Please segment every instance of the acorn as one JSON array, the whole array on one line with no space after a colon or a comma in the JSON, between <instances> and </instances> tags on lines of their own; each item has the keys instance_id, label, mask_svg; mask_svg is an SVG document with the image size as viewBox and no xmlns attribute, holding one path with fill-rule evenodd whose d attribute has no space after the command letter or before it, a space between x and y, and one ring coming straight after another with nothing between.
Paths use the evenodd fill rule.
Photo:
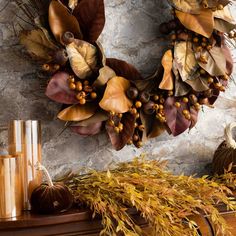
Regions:
<instances>
[{"instance_id":1,"label":"acorn","mask_svg":"<svg viewBox=\"0 0 236 236\"><path fill-rule=\"evenodd\" d=\"M68 31L66 32L62 35L61 40L63 44L67 45L73 42L74 40L74 34L71 32Z\"/></svg>"},{"instance_id":2,"label":"acorn","mask_svg":"<svg viewBox=\"0 0 236 236\"><path fill-rule=\"evenodd\" d=\"M148 103L150 99L150 94L147 92L143 91L143 93L142 91L139 97L140 101L143 103Z\"/></svg>"},{"instance_id":3,"label":"acorn","mask_svg":"<svg viewBox=\"0 0 236 236\"><path fill-rule=\"evenodd\" d=\"M155 109L154 108L156 104L154 102L150 101L144 105L143 109L144 113L148 115L152 115L155 111Z\"/></svg>"},{"instance_id":4,"label":"acorn","mask_svg":"<svg viewBox=\"0 0 236 236\"><path fill-rule=\"evenodd\" d=\"M126 95L129 96L127 97L133 100L137 98L139 93L137 88L133 87L131 87L126 91Z\"/></svg>"}]
</instances>

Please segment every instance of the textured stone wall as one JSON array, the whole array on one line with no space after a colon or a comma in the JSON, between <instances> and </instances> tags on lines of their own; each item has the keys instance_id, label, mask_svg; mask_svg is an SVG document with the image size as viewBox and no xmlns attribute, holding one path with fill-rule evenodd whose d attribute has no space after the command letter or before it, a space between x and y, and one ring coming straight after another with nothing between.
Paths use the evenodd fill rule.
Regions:
<instances>
[{"instance_id":1,"label":"textured stone wall","mask_svg":"<svg viewBox=\"0 0 236 236\"><path fill-rule=\"evenodd\" d=\"M3 9L0 14L0 128L10 119L38 119L43 121L43 161L54 175L62 172L70 168L75 169L106 168L118 162L128 160L142 153L148 153L152 158L169 160L169 166L177 173L183 172L188 174L193 173L205 173L209 171L205 167L211 160L214 151L223 138L223 130L226 124L236 119L236 87L234 83L230 83L229 88L226 93L221 96L213 109L204 108L204 112L201 112L197 126L192 130L174 138L166 134L148 142L144 148L138 150L129 146L118 152L113 150L105 133L92 137L84 138L66 131L59 137L63 124L55 119L55 115L59 108L57 104L48 100L44 95L40 80L36 76L36 67L21 54L16 35L20 27L18 23L19 19L16 15L14 4L5 0L0 0L0 10ZM150 74L158 64L167 40L158 34L158 25L169 17L169 9L165 2L160 0L105 0L107 21L101 39L108 57L113 57L124 59L133 64L144 74ZM0 131L0 147L6 146L6 131ZM232 14L236 14L235 9Z\"/></svg>"}]
</instances>

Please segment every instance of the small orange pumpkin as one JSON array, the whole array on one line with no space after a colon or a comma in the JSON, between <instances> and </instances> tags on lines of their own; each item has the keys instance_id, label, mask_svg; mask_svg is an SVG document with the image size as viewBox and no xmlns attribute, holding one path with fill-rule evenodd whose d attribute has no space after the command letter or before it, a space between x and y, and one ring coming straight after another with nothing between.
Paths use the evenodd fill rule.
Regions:
<instances>
[{"instance_id":1,"label":"small orange pumpkin","mask_svg":"<svg viewBox=\"0 0 236 236\"><path fill-rule=\"evenodd\" d=\"M39 164L39 169L43 171L44 171L45 174L47 178L47 183L44 183L39 186L35 189L33 190L30 201L33 212L34 211L41 214L45 214L56 213L68 210L72 206L73 202L73 196L67 187L61 183L53 183L51 178L46 168L43 166Z\"/></svg>"},{"instance_id":2,"label":"small orange pumpkin","mask_svg":"<svg viewBox=\"0 0 236 236\"><path fill-rule=\"evenodd\" d=\"M236 122L229 124L225 129L225 141L220 144L220 145L215 152L213 159L212 165L213 173L216 174L221 175L225 173L225 171L230 169L230 172L236 173L236 142L233 137L232 133L232 129L236 127Z\"/></svg>"}]
</instances>

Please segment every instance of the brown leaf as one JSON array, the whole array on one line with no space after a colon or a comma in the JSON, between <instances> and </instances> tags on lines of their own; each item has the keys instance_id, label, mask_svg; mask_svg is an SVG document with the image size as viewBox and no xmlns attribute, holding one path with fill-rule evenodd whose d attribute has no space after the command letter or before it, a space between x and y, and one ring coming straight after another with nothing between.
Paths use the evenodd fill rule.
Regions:
<instances>
[{"instance_id":1,"label":"brown leaf","mask_svg":"<svg viewBox=\"0 0 236 236\"><path fill-rule=\"evenodd\" d=\"M112 58L107 58L107 66L114 70L117 75L125 78L131 81L139 80L143 80L143 78L136 68L132 65L127 63L127 62L120 60Z\"/></svg>"},{"instance_id":2,"label":"brown leaf","mask_svg":"<svg viewBox=\"0 0 236 236\"><path fill-rule=\"evenodd\" d=\"M165 102L164 107L165 116L167 121L167 124L173 135L176 136L182 133L191 126L191 121L185 118L183 114L182 115L183 110L189 110L189 109L186 103L184 103L178 99L174 97L168 97ZM181 103L181 107L176 109L175 102L179 102Z\"/></svg>"},{"instance_id":3,"label":"brown leaf","mask_svg":"<svg viewBox=\"0 0 236 236\"><path fill-rule=\"evenodd\" d=\"M49 6L49 23L51 30L57 41L63 44L61 40L62 35L66 32L70 32L74 34L74 37L78 39L82 39L82 35L80 30L80 26L77 20L60 1L54 0L52 0Z\"/></svg>"},{"instance_id":4,"label":"brown leaf","mask_svg":"<svg viewBox=\"0 0 236 236\"><path fill-rule=\"evenodd\" d=\"M174 65L178 70L183 81L185 81L191 77L197 70L199 68L194 52L192 48L192 43L190 42L177 42L174 49Z\"/></svg>"},{"instance_id":5,"label":"brown leaf","mask_svg":"<svg viewBox=\"0 0 236 236\"><path fill-rule=\"evenodd\" d=\"M42 61L45 63L50 63L53 59L51 55L55 52L58 48L46 35L44 30L38 29L33 29L35 30L27 31L24 30L20 32L19 40L20 39L20 44L24 45L31 57L37 60Z\"/></svg>"},{"instance_id":6,"label":"brown leaf","mask_svg":"<svg viewBox=\"0 0 236 236\"><path fill-rule=\"evenodd\" d=\"M105 86L110 79L116 76L116 74L110 67L106 66L102 67L99 71L99 76L95 81L93 85L96 87L101 87Z\"/></svg>"},{"instance_id":7,"label":"brown leaf","mask_svg":"<svg viewBox=\"0 0 236 236\"><path fill-rule=\"evenodd\" d=\"M214 21L214 29L215 29L220 32L227 33L228 33L234 29L235 29L236 25L235 27L235 24L232 24L224 20L215 18Z\"/></svg>"},{"instance_id":8,"label":"brown leaf","mask_svg":"<svg viewBox=\"0 0 236 236\"><path fill-rule=\"evenodd\" d=\"M106 129L109 136L112 144L114 148L118 151L122 149L132 137L134 133L135 125L135 117L129 113L125 113L121 121L123 123L124 127L122 132L118 134L114 131L114 127L110 126L107 122L106 127Z\"/></svg>"},{"instance_id":9,"label":"brown leaf","mask_svg":"<svg viewBox=\"0 0 236 236\"><path fill-rule=\"evenodd\" d=\"M72 131L85 137L92 136L97 134L101 132L102 128L102 122L97 122L99 123L95 123L88 126L71 126L70 128Z\"/></svg>"},{"instance_id":10,"label":"brown leaf","mask_svg":"<svg viewBox=\"0 0 236 236\"><path fill-rule=\"evenodd\" d=\"M70 89L69 88L68 84L69 74L64 72L59 72L54 75L53 76L49 82L49 83L46 89L46 93L45 93L50 99L59 103L66 104L74 104L78 103L75 92Z\"/></svg>"},{"instance_id":11,"label":"brown leaf","mask_svg":"<svg viewBox=\"0 0 236 236\"><path fill-rule=\"evenodd\" d=\"M68 107L60 112L57 117L61 120L66 121L72 121L76 122L84 120L89 118L94 115L96 110L96 106L94 104L88 103L84 105L73 105L69 107Z\"/></svg>"},{"instance_id":12,"label":"brown leaf","mask_svg":"<svg viewBox=\"0 0 236 236\"><path fill-rule=\"evenodd\" d=\"M164 69L164 73L163 78L159 86L160 89L167 90L173 90L174 87L173 80L172 68L173 64L173 57L172 52L173 51L170 50L166 51L162 59L162 65Z\"/></svg>"},{"instance_id":13,"label":"brown leaf","mask_svg":"<svg viewBox=\"0 0 236 236\"><path fill-rule=\"evenodd\" d=\"M203 63L199 61L198 64L212 76L217 76L224 75L226 72L226 61L225 56L222 50L222 48L218 47L214 47L209 51L205 50L202 52L202 56L206 57L207 63Z\"/></svg>"},{"instance_id":14,"label":"brown leaf","mask_svg":"<svg viewBox=\"0 0 236 236\"><path fill-rule=\"evenodd\" d=\"M73 42L66 46L66 50L69 58L72 69L77 76L81 79L84 79L92 75L95 71L97 64L97 51L96 47L91 44L82 40L75 39Z\"/></svg>"},{"instance_id":15,"label":"brown leaf","mask_svg":"<svg viewBox=\"0 0 236 236\"><path fill-rule=\"evenodd\" d=\"M73 14L75 15L79 22L84 36L84 40L93 43L97 40L101 33L104 27L105 23L105 16L104 1L102 0L81 0L77 6L74 10Z\"/></svg>"},{"instance_id":16,"label":"brown leaf","mask_svg":"<svg viewBox=\"0 0 236 236\"><path fill-rule=\"evenodd\" d=\"M194 77L185 81L185 83L186 83L191 86L194 91L199 92L205 91L209 89L209 85L206 78L201 77L200 73L197 72L194 76Z\"/></svg>"},{"instance_id":17,"label":"brown leaf","mask_svg":"<svg viewBox=\"0 0 236 236\"><path fill-rule=\"evenodd\" d=\"M214 27L214 19L213 15L212 10L208 9L203 9L205 10L200 10L198 14L190 14L186 13L176 10L176 15L177 17L184 26L188 29L192 31L202 35L208 38L212 35Z\"/></svg>"},{"instance_id":18,"label":"brown leaf","mask_svg":"<svg viewBox=\"0 0 236 236\"><path fill-rule=\"evenodd\" d=\"M131 108L132 104L132 102L127 98L126 93L127 90L130 86L130 82L124 78L116 76L109 80L103 97L99 104L102 109L109 112L121 113L125 113L126 112Z\"/></svg>"}]
</instances>

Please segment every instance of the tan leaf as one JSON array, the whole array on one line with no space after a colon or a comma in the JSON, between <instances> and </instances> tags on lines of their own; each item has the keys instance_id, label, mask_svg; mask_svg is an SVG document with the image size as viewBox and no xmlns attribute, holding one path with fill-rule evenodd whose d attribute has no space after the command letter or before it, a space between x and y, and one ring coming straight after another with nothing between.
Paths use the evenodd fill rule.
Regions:
<instances>
[{"instance_id":1,"label":"tan leaf","mask_svg":"<svg viewBox=\"0 0 236 236\"><path fill-rule=\"evenodd\" d=\"M52 0L49 6L49 24L53 34L57 41L62 43L61 38L64 33L69 31L70 32L74 34L75 38L82 39L82 34L81 34L79 22L77 20L68 10L61 2L56 0Z\"/></svg>"},{"instance_id":2,"label":"tan leaf","mask_svg":"<svg viewBox=\"0 0 236 236\"><path fill-rule=\"evenodd\" d=\"M201 4L202 0L170 0L171 5L175 8L183 12L190 13L195 13L199 12L201 8Z\"/></svg>"},{"instance_id":3,"label":"tan leaf","mask_svg":"<svg viewBox=\"0 0 236 236\"><path fill-rule=\"evenodd\" d=\"M218 19L221 19L225 21L235 25L236 23L234 18L233 18L229 9L229 7L224 7L223 10L217 10L213 12L213 16Z\"/></svg>"},{"instance_id":4,"label":"tan leaf","mask_svg":"<svg viewBox=\"0 0 236 236\"><path fill-rule=\"evenodd\" d=\"M97 51L96 47L89 43L84 41L75 39L74 42L73 42L66 46L66 50L70 61L71 66L74 72L80 79L84 79L92 75L96 67L97 63Z\"/></svg>"},{"instance_id":5,"label":"tan leaf","mask_svg":"<svg viewBox=\"0 0 236 236\"><path fill-rule=\"evenodd\" d=\"M208 84L207 79L203 78L200 77L200 74L199 77L195 78L196 79L187 80L184 82L191 86L193 90L197 92L201 92L205 91L209 89L209 85Z\"/></svg>"},{"instance_id":6,"label":"tan leaf","mask_svg":"<svg viewBox=\"0 0 236 236\"><path fill-rule=\"evenodd\" d=\"M93 85L96 87L101 87L105 85L106 85L107 82L112 78L116 76L116 74L110 67L106 66L102 67L99 71L99 76L96 81L95 81Z\"/></svg>"},{"instance_id":7,"label":"tan leaf","mask_svg":"<svg viewBox=\"0 0 236 236\"><path fill-rule=\"evenodd\" d=\"M228 33L234 29L235 29L236 25L228 22L224 20L216 18L214 20L214 29L215 29L220 32L227 33Z\"/></svg>"},{"instance_id":8,"label":"tan leaf","mask_svg":"<svg viewBox=\"0 0 236 236\"><path fill-rule=\"evenodd\" d=\"M204 36L208 38L212 35L214 27L214 19L213 15L212 10L209 9L199 10L199 14L190 14L186 13L176 10L176 15L177 17L184 26L188 29Z\"/></svg>"},{"instance_id":9,"label":"tan leaf","mask_svg":"<svg viewBox=\"0 0 236 236\"><path fill-rule=\"evenodd\" d=\"M78 4L78 0L69 0L69 1L68 5L70 9L74 10L75 8Z\"/></svg>"},{"instance_id":10,"label":"tan leaf","mask_svg":"<svg viewBox=\"0 0 236 236\"><path fill-rule=\"evenodd\" d=\"M76 122L88 119L89 118L95 114L96 108L97 107L92 104L88 103L84 105L73 105L63 110L59 113L57 117L61 120L66 121L74 121Z\"/></svg>"},{"instance_id":11,"label":"tan leaf","mask_svg":"<svg viewBox=\"0 0 236 236\"><path fill-rule=\"evenodd\" d=\"M101 64L103 66L107 65L106 64L106 57L102 44L98 41L96 41L96 43L98 50L98 58L99 64Z\"/></svg>"},{"instance_id":12,"label":"tan leaf","mask_svg":"<svg viewBox=\"0 0 236 236\"><path fill-rule=\"evenodd\" d=\"M206 50L202 52L202 56L206 57L207 63L205 64L199 61L198 64L212 76L218 76L225 75L226 71L227 73L226 66L226 59L224 54L221 48L219 47L214 47L209 51Z\"/></svg>"},{"instance_id":13,"label":"tan leaf","mask_svg":"<svg viewBox=\"0 0 236 236\"><path fill-rule=\"evenodd\" d=\"M106 111L111 112L110 111L118 113L124 113L128 111L131 107L132 106L132 102L127 98L126 93L127 90L130 86L130 82L124 78L116 76L109 80L103 97L99 104L102 109Z\"/></svg>"},{"instance_id":14,"label":"tan leaf","mask_svg":"<svg viewBox=\"0 0 236 236\"><path fill-rule=\"evenodd\" d=\"M25 47L30 55L34 58L38 60L46 62L50 62L52 59L51 55L50 57L50 52L57 50L57 46L49 39L45 33L45 31L40 29L33 29L35 30L27 31L21 31L20 36L20 43L25 46Z\"/></svg>"},{"instance_id":15,"label":"tan leaf","mask_svg":"<svg viewBox=\"0 0 236 236\"><path fill-rule=\"evenodd\" d=\"M173 67L173 57L172 52L173 51L170 50L166 51L162 59L162 65L164 69L164 73L163 78L159 86L160 89L169 90L173 90L174 87L173 82L172 65Z\"/></svg>"},{"instance_id":16,"label":"tan leaf","mask_svg":"<svg viewBox=\"0 0 236 236\"><path fill-rule=\"evenodd\" d=\"M191 77L196 71L198 69L198 65L194 52L192 48L192 43L188 42L177 42L174 49L174 62L178 70L183 81L185 81Z\"/></svg>"}]
</instances>

